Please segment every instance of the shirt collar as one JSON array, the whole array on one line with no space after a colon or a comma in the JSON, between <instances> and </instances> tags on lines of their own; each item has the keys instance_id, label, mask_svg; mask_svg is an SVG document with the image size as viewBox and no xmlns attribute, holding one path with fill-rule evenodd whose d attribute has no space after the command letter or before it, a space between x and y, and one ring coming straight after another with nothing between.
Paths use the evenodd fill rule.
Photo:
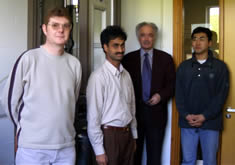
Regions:
<instances>
[{"instance_id":1,"label":"shirt collar","mask_svg":"<svg viewBox=\"0 0 235 165\"><path fill-rule=\"evenodd\" d=\"M151 58L152 58L153 54L153 48L147 52L143 51L145 50L141 48L140 51L141 56L142 56L143 58L144 54L148 53Z\"/></svg>"},{"instance_id":2,"label":"shirt collar","mask_svg":"<svg viewBox=\"0 0 235 165\"><path fill-rule=\"evenodd\" d=\"M205 63L204 63L200 65L212 67L213 61L213 52L210 50L208 50L208 57ZM195 56L195 52L194 51L192 58L193 62L192 65L196 64L200 64L199 63L196 58Z\"/></svg>"},{"instance_id":3,"label":"shirt collar","mask_svg":"<svg viewBox=\"0 0 235 165\"><path fill-rule=\"evenodd\" d=\"M106 59L104 65L105 63L105 65L114 76L118 76L119 77L121 73L122 73L124 69L122 65L123 64L120 64L119 69L119 70L114 66L107 60Z\"/></svg>"}]
</instances>

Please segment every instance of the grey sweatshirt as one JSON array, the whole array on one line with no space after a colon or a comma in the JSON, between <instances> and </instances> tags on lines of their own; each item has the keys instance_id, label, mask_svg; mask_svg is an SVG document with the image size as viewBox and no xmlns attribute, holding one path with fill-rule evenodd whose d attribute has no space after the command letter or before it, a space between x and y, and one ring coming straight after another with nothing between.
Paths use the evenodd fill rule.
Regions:
<instances>
[{"instance_id":1,"label":"grey sweatshirt","mask_svg":"<svg viewBox=\"0 0 235 165\"><path fill-rule=\"evenodd\" d=\"M12 120L17 128L18 142L18 146L20 147L36 149L58 149L73 146L74 144L75 130L73 125L75 113L75 105L79 95L81 76L82 72L80 62L70 54L66 53L60 56L51 55L42 47L30 50L22 54L16 62L7 82L1 98L1 104L8 115Z\"/></svg>"}]
</instances>

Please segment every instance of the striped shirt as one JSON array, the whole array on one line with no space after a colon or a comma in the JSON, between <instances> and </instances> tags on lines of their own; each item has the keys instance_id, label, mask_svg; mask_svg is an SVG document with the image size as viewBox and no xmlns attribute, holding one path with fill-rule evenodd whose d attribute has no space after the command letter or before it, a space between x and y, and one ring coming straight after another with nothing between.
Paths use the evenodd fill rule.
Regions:
<instances>
[{"instance_id":1,"label":"striped shirt","mask_svg":"<svg viewBox=\"0 0 235 165\"><path fill-rule=\"evenodd\" d=\"M75 113L75 105L79 95L81 76L81 66L79 61L74 57L65 52L60 56L51 55L42 47L30 50L22 54L16 62L5 86L1 100L5 111L12 120L17 128L18 140L18 146L20 147L36 149L58 149L66 147L73 146L74 144L75 131L73 126Z\"/></svg>"}]
</instances>

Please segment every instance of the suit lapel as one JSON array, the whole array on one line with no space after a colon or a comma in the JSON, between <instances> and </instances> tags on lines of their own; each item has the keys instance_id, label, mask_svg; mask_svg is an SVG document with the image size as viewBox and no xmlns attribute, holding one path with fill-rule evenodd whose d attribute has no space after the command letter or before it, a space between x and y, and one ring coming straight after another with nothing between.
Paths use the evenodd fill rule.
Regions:
<instances>
[{"instance_id":1,"label":"suit lapel","mask_svg":"<svg viewBox=\"0 0 235 165\"><path fill-rule=\"evenodd\" d=\"M152 73L151 88L151 92L150 92L152 96L152 93L153 85L155 85L157 84L154 84L154 80L158 77L157 73L158 75L158 71L160 64L157 62L159 62L157 52L154 48L153 51L153 55L152 59L153 57L152 62Z\"/></svg>"},{"instance_id":2,"label":"suit lapel","mask_svg":"<svg viewBox=\"0 0 235 165\"><path fill-rule=\"evenodd\" d=\"M138 90L140 93L139 92L141 99L142 97L142 82L141 67L141 59L140 48L136 53L136 58L133 59L137 60L135 62L136 67L135 67L136 69L135 71L136 79L137 82L135 83L139 85L136 86L138 86Z\"/></svg>"},{"instance_id":3,"label":"suit lapel","mask_svg":"<svg viewBox=\"0 0 235 165\"><path fill-rule=\"evenodd\" d=\"M136 73L138 74L137 77L141 85L142 88L142 82L141 67L141 61L140 48L137 53L137 56L136 61L137 59L136 63L137 69ZM142 93L142 89L141 87L141 91Z\"/></svg>"},{"instance_id":4,"label":"suit lapel","mask_svg":"<svg viewBox=\"0 0 235 165\"><path fill-rule=\"evenodd\" d=\"M157 53L155 49L153 49L153 53L152 62L152 77L153 75L153 71L155 71L158 65L157 63L158 63L157 57Z\"/></svg>"}]
</instances>

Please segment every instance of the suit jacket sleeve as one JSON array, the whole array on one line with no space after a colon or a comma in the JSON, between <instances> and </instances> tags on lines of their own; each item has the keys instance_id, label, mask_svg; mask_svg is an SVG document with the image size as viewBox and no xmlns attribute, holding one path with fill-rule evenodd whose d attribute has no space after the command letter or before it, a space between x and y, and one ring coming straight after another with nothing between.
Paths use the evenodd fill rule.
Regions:
<instances>
[{"instance_id":1,"label":"suit jacket sleeve","mask_svg":"<svg viewBox=\"0 0 235 165\"><path fill-rule=\"evenodd\" d=\"M210 120L213 119L219 115L221 115L222 109L228 94L229 88L229 73L227 68L225 64L221 67L217 81L217 85L215 91L216 89L216 95L214 96L209 104L209 107L206 109L205 109L203 113L202 113L206 119L206 120Z\"/></svg>"},{"instance_id":2,"label":"suit jacket sleeve","mask_svg":"<svg viewBox=\"0 0 235 165\"><path fill-rule=\"evenodd\" d=\"M186 109L185 100L185 94L183 86L184 86L183 81L184 81L184 77L183 74L184 76L183 70L186 69L182 67L182 66L181 64L177 70L176 75L176 86L175 93L176 105L180 116L184 118L186 118L187 115L190 114Z\"/></svg>"},{"instance_id":3,"label":"suit jacket sleeve","mask_svg":"<svg viewBox=\"0 0 235 165\"><path fill-rule=\"evenodd\" d=\"M161 101L166 102L172 97L174 96L175 82L175 70L174 63L172 58L169 58L168 62L166 63L165 72L165 80L164 84L165 83L164 87L160 89L159 94L161 97Z\"/></svg>"}]
</instances>

